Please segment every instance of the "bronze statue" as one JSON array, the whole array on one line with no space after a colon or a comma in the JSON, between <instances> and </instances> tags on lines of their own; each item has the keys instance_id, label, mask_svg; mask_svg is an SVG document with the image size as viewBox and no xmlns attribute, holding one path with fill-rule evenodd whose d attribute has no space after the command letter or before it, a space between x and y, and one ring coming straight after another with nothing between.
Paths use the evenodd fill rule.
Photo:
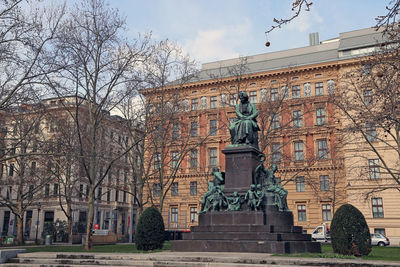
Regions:
<instances>
[{"instance_id":1,"label":"bronze statue","mask_svg":"<svg viewBox=\"0 0 400 267\"><path fill-rule=\"evenodd\" d=\"M241 209L241 205L242 201L241 196L239 196L237 191L235 191L233 195L233 196L228 198L228 206L227 211L239 211Z\"/></svg>"},{"instance_id":2,"label":"bronze statue","mask_svg":"<svg viewBox=\"0 0 400 267\"><path fill-rule=\"evenodd\" d=\"M258 115L258 112L254 104L249 102L247 93L242 91L239 94L240 103L236 105L235 109L237 117L230 125L229 129L231 136L231 140L232 144L244 144L252 146L259 150L258 141L258 132L260 129L257 124L256 119Z\"/></svg>"},{"instance_id":3,"label":"bronze statue","mask_svg":"<svg viewBox=\"0 0 400 267\"><path fill-rule=\"evenodd\" d=\"M252 184L247 192L245 196L245 201L247 201L248 210L256 210L257 207L258 197L255 191L256 187L254 184Z\"/></svg>"},{"instance_id":4,"label":"bronze statue","mask_svg":"<svg viewBox=\"0 0 400 267\"><path fill-rule=\"evenodd\" d=\"M219 186L226 184L225 183L225 174L224 172L220 172L218 167L214 167L212 171L213 177L213 182L214 186L220 185Z\"/></svg>"},{"instance_id":5,"label":"bronze statue","mask_svg":"<svg viewBox=\"0 0 400 267\"><path fill-rule=\"evenodd\" d=\"M258 200L256 204L256 208L257 210L261 210L263 205L264 196L265 194L261 184L257 184L257 188L256 193Z\"/></svg>"}]
</instances>

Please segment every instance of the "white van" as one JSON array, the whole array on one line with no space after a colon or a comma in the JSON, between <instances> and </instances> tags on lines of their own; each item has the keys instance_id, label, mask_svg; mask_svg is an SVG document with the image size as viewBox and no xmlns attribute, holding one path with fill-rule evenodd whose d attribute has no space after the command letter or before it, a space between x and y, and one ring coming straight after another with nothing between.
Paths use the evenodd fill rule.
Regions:
<instances>
[{"instance_id":1,"label":"white van","mask_svg":"<svg viewBox=\"0 0 400 267\"><path fill-rule=\"evenodd\" d=\"M321 225L316 227L313 231L311 235L312 235L312 239L313 241L324 242L331 242L330 229L328 224L324 223Z\"/></svg>"}]
</instances>

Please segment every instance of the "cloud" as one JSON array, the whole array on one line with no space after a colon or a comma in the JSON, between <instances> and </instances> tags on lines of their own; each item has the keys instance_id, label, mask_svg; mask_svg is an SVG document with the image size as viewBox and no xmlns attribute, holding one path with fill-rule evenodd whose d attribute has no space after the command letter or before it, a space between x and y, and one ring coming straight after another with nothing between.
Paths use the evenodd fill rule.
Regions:
<instances>
[{"instance_id":1,"label":"cloud","mask_svg":"<svg viewBox=\"0 0 400 267\"><path fill-rule=\"evenodd\" d=\"M189 53L191 57L203 63L213 61L230 58L238 57L240 53L239 47L243 46L252 41L251 31L252 25L249 19L244 19L243 23L211 29L199 30L196 34L193 39L189 39L185 41L183 47Z\"/></svg>"},{"instance_id":2,"label":"cloud","mask_svg":"<svg viewBox=\"0 0 400 267\"><path fill-rule=\"evenodd\" d=\"M299 16L291 21L292 22L288 24L288 29L293 31L308 32L313 28L316 28L316 26L324 21L322 17L318 15L317 10L313 10L309 12L301 12Z\"/></svg>"}]
</instances>

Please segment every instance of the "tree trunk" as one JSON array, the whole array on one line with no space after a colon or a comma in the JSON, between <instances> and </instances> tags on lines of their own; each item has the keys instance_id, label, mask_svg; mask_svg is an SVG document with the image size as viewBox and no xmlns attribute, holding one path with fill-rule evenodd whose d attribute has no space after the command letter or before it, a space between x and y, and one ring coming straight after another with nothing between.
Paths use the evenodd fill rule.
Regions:
<instances>
[{"instance_id":1,"label":"tree trunk","mask_svg":"<svg viewBox=\"0 0 400 267\"><path fill-rule=\"evenodd\" d=\"M23 233L23 217L24 219L23 212L23 208L22 204L23 204L21 200L18 203L18 211L19 215L23 214L21 215L23 216L17 216L17 243L18 245L22 245L24 244Z\"/></svg>"},{"instance_id":2,"label":"tree trunk","mask_svg":"<svg viewBox=\"0 0 400 267\"><path fill-rule=\"evenodd\" d=\"M71 205L70 201L67 201L67 221L68 237L68 241L72 243L72 212Z\"/></svg>"},{"instance_id":3,"label":"tree trunk","mask_svg":"<svg viewBox=\"0 0 400 267\"><path fill-rule=\"evenodd\" d=\"M92 247L92 229L94 217L94 200L93 185L90 185L90 187L88 199L88 217L86 233L85 250L90 250Z\"/></svg>"}]
</instances>

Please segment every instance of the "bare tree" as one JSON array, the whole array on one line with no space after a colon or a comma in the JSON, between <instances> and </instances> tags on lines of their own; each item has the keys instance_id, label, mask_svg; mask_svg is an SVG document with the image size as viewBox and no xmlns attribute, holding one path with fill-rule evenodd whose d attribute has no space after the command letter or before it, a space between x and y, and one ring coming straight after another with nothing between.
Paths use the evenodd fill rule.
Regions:
<instances>
[{"instance_id":1,"label":"bare tree","mask_svg":"<svg viewBox=\"0 0 400 267\"><path fill-rule=\"evenodd\" d=\"M144 132L145 141L140 150L142 154L139 158L141 164L143 164L142 181L145 181L150 202L162 211L167 194L175 184L176 178L182 171L182 162L186 160L191 151L199 147L204 142L207 137L197 137L193 138L190 133L190 123L188 119L187 112L189 108L189 103L183 89L185 85L192 81L196 72L195 63L186 55L182 51L178 46L168 41L162 41L156 45L155 52L146 66L147 76L146 82L148 83L150 88L143 91L146 101L145 105Z\"/></svg>"},{"instance_id":2,"label":"bare tree","mask_svg":"<svg viewBox=\"0 0 400 267\"><path fill-rule=\"evenodd\" d=\"M41 90L45 82L45 75L55 71L52 64L48 64L49 60L48 53L52 46L51 42L54 38L64 13L64 7L42 9L38 1L12 0L0 0L0 67L2 73L0 77L0 111L14 104L27 102L32 99L37 100Z\"/></svg>"},{"instance_id":3,"label":"bare tree","mask_svg":"<svg viewBox=\"0 0 400 267\"><path fill-rule=\"evenodd\" d=\"M95 191L101 184L115 162L119 160L133 145L123 151L110 153L104 143L107 136L112 139L109 135L110 131L107 127L107 122L110 118L109 114L124 98L128 97L131 89L126 87L128 83L136 79L139 66L146 58L147 38L137 40L133 43L123 39L121 35L125 22L116 10L109 9L102 0L84 1L69 12L69 17L57 35L57 53L55 57L55 62L64 69L55 77L50 77L55 95L62 97L69 95L75 96L74 110L67 109L75 124L77 131L80 166L89 186L88 199L88 212L87 237L84 249L90 249L92 245L91 239L94 214ZM98 176L100 165L104 166L104 172Z\"/></svg>"}]
</instances>

